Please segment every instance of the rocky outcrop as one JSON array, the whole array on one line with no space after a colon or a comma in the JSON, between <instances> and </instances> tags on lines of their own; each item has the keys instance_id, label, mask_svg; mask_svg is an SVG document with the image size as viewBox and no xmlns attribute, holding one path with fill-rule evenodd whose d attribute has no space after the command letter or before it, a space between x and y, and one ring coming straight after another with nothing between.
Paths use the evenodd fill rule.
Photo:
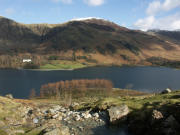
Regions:
<instances>
[{"instance_id":1,"label":"rocky outcrop","mask_svg":"<svg viewBox=\"0 0 180 135\"><path fill-rule=\"evenodd\" d=\"M123 120L124 119L125 119L129 112L129 109L127 105L122 105L120 106L112 107L109 109L108 110L110 119L110 123L113 124L119 123L118 122Z\"/></svg>"},{"instance_id":2,"label":"rocky outcrop","mask_svg":"<svg viewBox=\"0 0 180 135\"><path fill-rule=\"evenodd\" d=\"M165 135L176 135L180 133L177 132L180 127L180 125L176 119L175 119L173 115L171 115L165 119L165 122L164 120L162 124L163 126L163 130L162 130L164 134Z\"/></svg>"},{"instance_id":3,"label":"rocky outcrop","mask_svg":"<svg viewBox=\"0 0 180 135\"><path fill-rule=\"evenodd\" d=\"M151 134L158 135L179 135L180 133L180 124L178 114L179 116L180 112L176 110L176 111L173 109L180 109L179 107L175 105L169 106L170 105L166 105L164 106L163 106L157 110L158 109L150 110L152 109L147 109L141 110L133 115L130 115L128 119L129 119L128 123L130 131L135 135L141 135L139 134L148 135L153 135ZM177 113L174 113L175 112Z\"/></svg>"},{"instance_id":4,"label":"rocky outcrop","mask_svg":"<svg viewBox=\"0 0 180 135\"><path fill-rule=\"evenodd\" d=\"M8 98L10 99L13 99L13 95L12 94L8 94L4 96Z\"/></svg>"},{"instance_id":5,"label":"rocky outcrop","mask_svg":"<svg viewBox=\"0 0 180 135\"><path fill-rule=\"evenodd\" d=\"M56 127L51 127L45 128L45 129L41 131L40 135L70 135L69 128L65 126L62 126L58 128Z\"/></svg>"},{"instance_id":6,"label":"rocky outcrop","mask_svg":"<svg viewBox=\"0 0 180 135\"><path fill-rule=\"evenodd\" d=\"M4 114L6 110L0 110L0 114L3 114L4 116L1 115L0 117L3 121L0 121L0 130L1 128L3 133L10 135L21 134L25 134L32 135L30 134L51 135L66 135L75 134L82 135L87 133L85 132L89 132L94 128L101 125L105 125L104 119L102 117L104 113L100 112L91 112L90 110L82 111L71 110L68 108L64 107L60 105L48 104L44 103L36 104L33 103L28 100L22 100L22 104L21 105L21 100L7 98L3 97L0 97L1 98L2 98L2 104L0 104L0 108L5 108L8 113ZM25 126L28 130L23 130ZM9 112L12 115L8 115ZM79 104L75 104L76 106Z\"/></svg>"},{"instance_id":7,"label":"rocky outcrop","mask_svg":"<svg viewBox=\"0 0 180 135\"><path fill-rule=\"evenodd\" d=\"M164 94L171 93L173 91L169 88L168 88L164 90L160 93Z\"/></svg>"}]
</instances>

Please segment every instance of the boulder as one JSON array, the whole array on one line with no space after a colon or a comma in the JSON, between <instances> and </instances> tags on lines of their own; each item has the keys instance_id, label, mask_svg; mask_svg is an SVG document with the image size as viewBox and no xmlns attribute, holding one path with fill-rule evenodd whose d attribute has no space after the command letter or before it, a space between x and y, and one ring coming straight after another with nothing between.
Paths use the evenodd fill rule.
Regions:
<instances>
[{"instance_id":1,"label":"boulder","mask_svg":"<svg viewBox=\"0 0 180 135\"><path fill-rule=\"evenodd\" d=\"M85 129L83 127L79 126L78 129L79 127L80 131L83 131Z\"/></svg>"},{"instance_id":2,"label":"boulder","mask_svg":"<svg viewBox=\"0 0 180 135\"><path fill-rule=\"evenodd\" d=\"M25 134L25 131L23 130L14 130L13 133L13 134L17 135L15 134Z\"/></svg>"},{"instance_id":3,"label":"boulder","mask_svg":"<svg viewBox=\"0 0 180 135\"><path fill-rule=\"evenodd\" d=\"M89 111L86 112L81 114L84 119L88 119L92 117L90 113L89 112Z\"/></svg>"},{"instance_id":4,"label":"boulder","mask_svg":"<svg viewBox=\"0 0 180 135\"><path fill-rule=\"evenodd\" d=\"M4 96L8 98L10 99L13 99L13 95L12 94L8 94Z\"/></svg>"},{"instance_id":5,"label":"boulder","mask_svg":"<svg viewBox=\"0 0 180 135\"><path fill-rule=\"evenodd\" d=\"M39 120L38 118L34 118L33 121L34 124L38 124Z\"/></svg>"},{"instance_id":6,"label":"boulder","mask_svg":"<svg viewBox=\"0 0 180 135\"><path fill-rule=\"evenodd\" d=\"M52 118L55 119L59 117L59 114L58 113L54 115L53 114Z\"/></svg>"},{"instance_id":7,"label":"boulder","mask_svg":"<svg viewBox=\"0 0 180 135\"><path fill-rule=\"evenodd\" d=\"M62 108L58 111L65 113L68 111L64 108Z\"/></svg>"},{"instance_id":8,"label":"boulder","mask_svg":"<svg viewBox=\"0 0 180 135\"><path fill-rule=\"evenodd\" d=\"M61 135L61 130L58 128L54 128L56 129L53 129L49 131L48 130L45 134L44 132L44 135Z\"/></svg>"},{"instance_id":9,"label":"boulder","mask_svg":"<svg viewBox=\"0 0 180 135\"><path fill-rule=\"evenodd\" d=\"M110 123L113 124L119 123L121 120L124 120L124 117L125 119L129 112L129 109L127 105L122 105L120 106L112 107L109 109L108 110L109 115L110 119Z\"/></svg>"},{"instance_id":10,"label":"boulder","mask_svg":"<svg viewBox=\"0 0 180 135\"><path fill-rule=\"evenodd\" d=\"M80 115L77 114L75 117L75 121L80 121L81 119Z\"/></svg>"},{"instance_id":11,"label":"boulder","mask_svg":"<svg viewBox=\"0 0 180 135\"><path fill-rule=\"evenodd\" d=\"M174 117L175 116L171 115L165 120L164 125L166 127L177 127L175 126L179 125L177 121Z\"/></svg>"},{"instance_id":12,"label":"boulder","mask_svg":"<svg viewBox=\"0 0 180 135\"><path fill-rule=\"evenodd\" d=\"M163 116L161 112L156 110L153 110L152 116L154 120L158 120L163 118Z\"/></svg>"},{"instance_id":13,"label":"boulder","mask_svg":"<svg viewBox=\"0 0 180 135\"><path fill-rule=\"evenodd\" d=\"M58 111L62 108L61 106L57 105L55 106L53 106L53 110L57 112Z\"/></svg>"},{"instance_id":14,"label":"boulder","mask_svg":"<svg viewBox=\"0 0 180 135\"><path fill-rule=\"evenodd\" d=\"M61 135L70 135L70 133L69 128L65 126L61 126L60 128L61 132Z\"/></svg>"},{"instance_id":15,"label":"boulder","mask_svg":"<svg viewBox=\"0 0 180 135\"><path fill-rule=\"evenodd\" d=\"M176 131L178 131L180 127L180 125L176 119L175 119L173 115L171 115L164 121L163 125L164 123L164 129L162 130L164 135L178 135L180 134Z\"/></svg>"},{"instance_id":16,"label":"boulder","mask_svg":"<svg viewBox=\"0 0 180 135\"><path fill-rule=\"evenodd\" d=\"M92 116L96 118L99 118L99 114L98 113L94 113Z\"/></svg>"},{"instance_id":17,"label":"boulder","mask_svg":"<svg viewBox=\"0 0 180 135\"><path fill-rule=\"evenodd\" d=\"M71 104L72 107L79 106L79 105L80 104L75 102Z\"/></svg>"},{"instance_id":18,"label":"boulder","mask_svg":"<svg viewBox=\"0 0 180 135\"><path fill-rule=\"evenodd\" d=\"M164 90L160 93L163 94L171 93L173 91L169 88L168 88Z\"/></svg>"},{"instance_id":19,"label":"boulder","mask_svg":"<svg viewBox=\"0 0 180 135\"><path fill-rule=\"evenodd\" d=\"M51 114L55 114L56 112L56 110L54 109L49 109L47 112Z\"/></svg>"}]
</instances>

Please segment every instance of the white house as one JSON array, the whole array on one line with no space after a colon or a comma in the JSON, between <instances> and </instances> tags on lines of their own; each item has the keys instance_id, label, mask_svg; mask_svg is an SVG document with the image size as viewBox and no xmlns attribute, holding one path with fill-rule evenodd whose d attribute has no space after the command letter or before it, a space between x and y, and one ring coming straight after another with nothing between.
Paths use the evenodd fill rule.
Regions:
<instances>
[{"instance_id":1,"label":"white house","mask_svg":"<svg viewBox=\"0 0 180 135\"><path fill-rule=\"evenodd\" d=\"M23 63L29 63L33 61L30 59L23 59Z\"/></svg>"}]
</instances>

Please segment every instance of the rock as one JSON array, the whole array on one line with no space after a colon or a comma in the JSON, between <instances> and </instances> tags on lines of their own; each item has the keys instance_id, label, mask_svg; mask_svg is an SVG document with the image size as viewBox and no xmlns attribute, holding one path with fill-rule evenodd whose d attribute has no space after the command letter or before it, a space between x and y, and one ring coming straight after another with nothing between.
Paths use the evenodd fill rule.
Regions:
<instances>
[{"instance_id":1,"label":"rock","mask_svg":"<svg viewBox=\"0 0 180 135\"><path fill-rule=\"evenodd\" d=\"M25 124L27 122L25 117L24 117L19 121L23 124Z\"/></svg>"},{"instance_id":2,"label":"rock","mask_svg":"<svg viewBox=\"0 0 180 135\"><path fill-rule=\"evenodd\" d=\"M180 126L180 125L174 117L173 115L170 115L165 121L163 124L164 124L164 127L163 131L164 135L177 135L178 134L177 131L179 130Z\"/></svg>"},{"instance_id":3,"label":"rock","mask_svg":"<svg viewBox=\"0 0 180 135\"><path fill-rule=\"evenodd\" d=\"M51 117L54 119L55 119L59 117L59 114L56 114Z\"/></svg>"},{"instance_id":4,"label":"rock","mask_svg":"<svg viewBox=\"0 0 180 135\"><path fill-rule=\"evenodd\" d=\"M169 88L168 88L164 90L160 93L163 94L171 93L173 91Z\"/></svg>"},{"instance_id":5,"label":"rock","mask_svg":"<svg viewBox=\"0 0 180 135\"><path fill-rule=\"evenodd\" d=\"M47 127L44 126L40 126L36 127L37 128L33 127L35 128L31 127L32 130L28 131L27 135L33 135L38 134L39 135L39 133L44 133L42 131Z\"/></svg>"},{"instance_id":6,"label":"rock","mask_svg":"<svg viewBox=\"0 0 180 135\"><path fill-rule=\"evenodd\" d=\"M51 114L55 114L56 110L52 109L49 109L47 112Z\"/></svg>"},{"instance_id":7,"label":"rock","mask_svg":"<svg viewBox=\"0 0 180 135\"><path fill-rule=\"evenodd\" d=\"M109 109L108 110L109 115L110 119L110 123L112 124L116 124L115 123L119 122L119 120L123 120L128 114L129 113L129 109L127 105L120 105L122 106L112 107Z\"/></svg>"},{"instance_id":8,"label":"rock","mask_svg":"<svg viewBox=\"0 0 180 135\"><path fill-rule=\"evenodd\" d=\"M96 118L99 118L99 114L98 113L94 113L92 116Z\"/></svg>"},{"instance_id":9,"label":"rock","mask_svg":"<svg viewBox=\"0 0 180 135\"><path fill-rule=\"evenodd\" d=\"M69 130L69 128L65 126L62 126L60 127L61 131L61 135L70 135Z\"/></svg>"},{"instance_id":10,"label":"rock","mask_svg":"<svg viewBox=\"0 0 180 135\"><path fill-rule=\"evenodd\" d=\"M79 106L79 105L80 104L75 102L71 104L70 108L73 109L74 109Z\"/></svg>"},{"instance_id":11,"label":"rock","mask_svg":"<svg viewBox=\"0 0 180 135\"><path fill-rule=\"evenodd\" d=\"M107 112L103 111L100 111L99 114L101 117L108 117L108 116Z\"/></svg>"},{"instance_id":12,"label":"rock","mask_svg":"<svg viewBox=\"0 0 180 135\"><path fill-rule=\"evenodd\" d=\"M34 118L33 121L34 124L38 124L39 120L38 118Z\"/></svg>"},{"instance_id":13,"label":"rock","mask_svg":"<svg viewBox=\"0 0 180 135\"><path fill-rule=\"evenodd\" d=\"M74 112L71 111L66 114L69 116Z\"/></svg>"},{"instance_id":14,"label":"rock","mask_svg":"<svg viewBox=\"0 0 180 135\"><path fill-rule=\"evenodd\" d=\"M53 110L57 112L58 111L62 108L61 106L57 105L58 106L53 106Z\"/></svg>"},{"instance_id":15,"label":"rock","mask_svg":"<svg viewBox=\"0 0 180 135\"><path fill-rule=\"evenodd\" d=\"M49 128L49 127L45 129L40 133L43 135L61 135L61 132L59 128Z\"/></svg>"},{"instance_id":16,"label":"rock","mask_svg":"<svg viewBox=\"0 0 180 135\"><path fill-rule=\"evenodd\" d=\"M0 127L6 126L5 125L5 123L4 122L0 120Z\"/></svg>"},{"instance_id":17,"label":"rock","mask_svg":"<svg viewBox=\"0 0 180 135\"><path fill-rule=\"evenodd\" d=\"M12 94L8 94L4 96L8 98L10 99L13 99L13 95Z\"/></svg>"},{"instance_id":18,"label":"rock","mask_svg":"<svg viewBox=\"0 0 180 135\"><path fill-rule=\"evenodd\" d=\"M83 127L79 126L78 129L79 127L80 131L83 131L85 129Z\"/></svg>"},{"instance_id":19,"label":"rock","mask_svg":"<svg viewBox=\"0 0 180 135\"><path fill-rule=\"evenodd\" d=\"M12 125L14 125L15 122L16 124L16 120L12 117L5 117L4 120L8 123Z\"/></svg>"},{"instance_id":20,"label":"rock","mask_svg":"<svg viewBox=\"0 0 180 135\"><path fill-rule=\"evenodd\" d=\"M78 115L75 116L75 121L80 121L81 119L82 118Z\"/></svg>"},{"instance_id":21,"label":"rock","mask_svg":"<svg viewBox=\"0 0 180 135\"><path fill-rule=\"evenodd\" d=\"M14 130L13 133L16 134L25 134L25 131L23 130Z\"/></svg>"},{"instance_id":22,"label":"rock","mask_svg":"<svg viewBox=\"0 0 180 135\"><path fill-rule=\"evenodd\" d=\"M163 116L161 112L156 110L153 110L153 112L152 116L154 120L158 120L163 118Z\"/></svg>"},{"instance_id":23,"label":"rock","mask_svg":"<svg viewBox=\"0 0 180 135\"><path fill-rule=\"evenodd\" d=\"M62 120L62 116L59 115L57 118L57 120L61 121Z\"/></svg>"},{"instance_id":24,"label":"rock","mask_svg":"<svg viewBox=\"0 0 180 135\"><path fill-rule=\"evenodd\" d=\"M69 128L65 126L61 126L60 128L53 127L49 127L43 130L40 134L45 135L70 135L69 130Z\"/></svg>"},{"instance_id":25,"label":"rock","mask_svg":"<svg viewBox=\"0 0 180 135\"><path fill-rule=\"evenodd\" d=\"M164 125L166 127L176 127L174 126L179 124L178 123L174 117L175 116L171 115L165 120Z\"/></svg>"},{"instance_id":26,"label":"rock","mask_svg":"<svg viewBox=\"0 0 180 135\"><path fill-rule=\"evenodd\" d=\"M62 120L66 121L69 121L70 117L67 117Z\"/></svg>"},{"instance_id":27,"label":"rock","mask_svg":"<svg viewBox=\"0 0 180 135\"><path fill-rule=\"evenodd\" d=\"M91 114L90 115L88 111L86 112L81 114L84 119L88 119L92 117Z\"/></svg>"},{"instance_id":28,"label":"rock","mask_svg":"<svg viewBox=\"0 0 180 135\"><path fill-rule=\"evenodd\" d=\"M70 124L73 122L69 121L66 123Z\"/></svg>"},{"instance_id":29,"label":"rock","mask_svg":"<svg viewBox=\"0 0 180 135\"><path fill-rule=\"evenodd\" d=\"M61 112L66 113L67 110L65 108L61 108L60 111Z\"/></svg>"}]
</instances>

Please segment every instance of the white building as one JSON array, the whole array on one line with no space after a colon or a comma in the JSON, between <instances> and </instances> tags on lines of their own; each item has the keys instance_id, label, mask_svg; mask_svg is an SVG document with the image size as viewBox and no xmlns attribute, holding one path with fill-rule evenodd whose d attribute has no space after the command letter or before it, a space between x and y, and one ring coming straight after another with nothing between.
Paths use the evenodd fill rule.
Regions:
<instances>
[{"instance_id":1,"label":"white building","mask_svg":"<svg viewBox=\"0 0 180 135\"><path fill-rule=\"evenodd\" d=\"M23 63L29 63L33 61L30 59L23 59Z\"/></svg>"}]
</instances>

